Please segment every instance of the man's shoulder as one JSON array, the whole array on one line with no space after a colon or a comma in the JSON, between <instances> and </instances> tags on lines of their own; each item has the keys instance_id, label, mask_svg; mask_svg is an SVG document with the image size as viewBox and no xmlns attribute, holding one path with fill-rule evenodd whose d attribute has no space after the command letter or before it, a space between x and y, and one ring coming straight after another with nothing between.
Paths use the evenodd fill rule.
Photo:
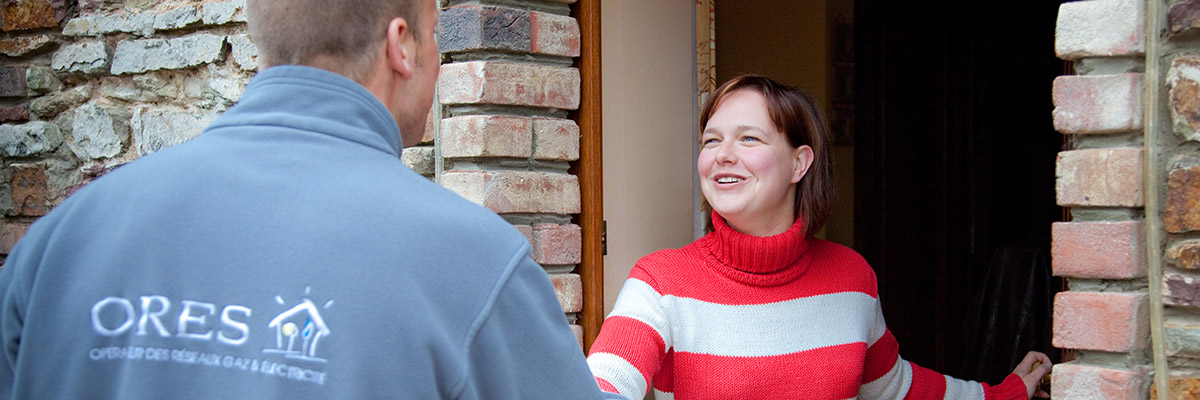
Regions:
<instances>
[{"instance_id":1,"label":"man's shoulder","mask_svg":"<svg viewBox=\"0 0 1200 400\"><path fill-rule=\"evenodd\" d=\"M403 206L405 218L414 218L426 224L423 228L434 230L450 230L467 234L474 233L483 234L494 233L497 229L512 231L514 227L495 212L466 198L459 194L428 179L409 171L404 172L397 177L395 184L381 189L390 192L383 198L390 198L396 201L393 205ZM388 200L384 200L384 207L388 207Z\"/></svg>"}]
</instances>

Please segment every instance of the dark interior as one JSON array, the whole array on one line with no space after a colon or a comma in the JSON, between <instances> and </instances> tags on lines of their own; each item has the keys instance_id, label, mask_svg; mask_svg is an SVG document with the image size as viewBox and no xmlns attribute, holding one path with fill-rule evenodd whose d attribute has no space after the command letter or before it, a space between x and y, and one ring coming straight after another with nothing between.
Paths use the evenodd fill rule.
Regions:
<instances>
[{"instance_id":1,"label":"dark interior","mask_svg":"<svg viewBox=\"0 0 1200 400\"><path fill-rule=\"evenodd\" d=\"M1051 347L1052 296L1061 289L1061 282L1050 276L1050 228L1065 215L1055 202L1055 158L1064 141L1052 126L1051 83L1067 67L1053 52L1058 1L1021 3L956 1L903 2L858 0L855 5L854 51L855 247L877 271L885 317L905 359L953 376L999 383L1029 349L1046 352L1056 362L1062 356Z\"/></svg>"}]
</instances>

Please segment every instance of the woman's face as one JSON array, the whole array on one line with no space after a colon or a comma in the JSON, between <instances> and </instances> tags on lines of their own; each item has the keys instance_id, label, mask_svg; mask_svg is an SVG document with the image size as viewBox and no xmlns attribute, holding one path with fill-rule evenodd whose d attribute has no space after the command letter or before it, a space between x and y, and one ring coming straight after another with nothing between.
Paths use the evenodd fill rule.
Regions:
<instances>
[{"instance_id":1,"label":"woman's face","mask_svg":"<svg viewBox=\"0 0 1200 400\"><path fill-rule=\"evenodd\" d=\"M756 236L768 236L784 232L794 224L795 186L803 177L812 162L813 152L809 146L792 147L783 133L779 132L770 119L765 97L755 90L742 89L727 94L710 117L701 136L701 148L697 166L702 192L709 203L732 227L740 232Z\"/></svg>"}]
</instances>

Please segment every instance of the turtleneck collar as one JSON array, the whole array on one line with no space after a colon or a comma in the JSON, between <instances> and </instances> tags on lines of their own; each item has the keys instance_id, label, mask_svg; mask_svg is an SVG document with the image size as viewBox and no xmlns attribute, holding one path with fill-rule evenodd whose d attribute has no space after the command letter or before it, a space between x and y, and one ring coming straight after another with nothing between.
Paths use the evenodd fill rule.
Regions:
<instances>
[{"instance_id":1,"label":"turtleneck collar","mask_svg":"<svg viewBox=\"0 0 1200 400\"><path fill-rule=\"evenodd\" d=\"M714 211L711 215L714 231L701 239L700 243L720 265L716 268L731 278L743 283L759 286L772 286L790 282L804 273L808 267L808 260L802 257L808 249L809 244L803 232L803 218L797 218L796 222L786 231L776 235L763 237L748 235L737 231L727 224L723 217Z\"/></svg>"}]
</instances>

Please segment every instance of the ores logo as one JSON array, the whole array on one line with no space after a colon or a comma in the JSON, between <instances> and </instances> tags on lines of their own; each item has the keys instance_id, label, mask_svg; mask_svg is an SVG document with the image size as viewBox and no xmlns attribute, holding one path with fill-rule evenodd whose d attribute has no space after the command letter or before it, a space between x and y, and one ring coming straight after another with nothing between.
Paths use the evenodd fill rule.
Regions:
<instances>
[{"instance_id":1,"label":"ores logo","mask_svg":"<svg viewBox=\"0 0 1200 400\"><path fill-rule=\"evenodd\" d=\"M311 288L306 286L302 297L291 305L280 295L273 299L281 306L268 311L283 310L264 323L252 320L256 310L244 305L225 304L187 299L174 299L165 295L147 295L131 298L113 296L104 298L93 304L90 311L92 329L99 335L109 337L129 336L164 339L185 347L187 342L215 342L234 347L241 347L259 343L263 353L281 356L288 359L317 363L326 363L327 359L321 356L320 343L332 333L322 314L334 304L333 300L326 300L318 306L310 296Z\"/></svg>"},{"instance_id":2,"label":"ores logo","mask_svg":"<svg viewBox=\"0 0 1200 400\"><path fill-rule=\"evenodd\" d=\"M310 288L306 286L305 295L299 303L280 313L272 319L268 325L274 332L276 347L262 350L266 353L281 354L288 358L325 363L326 359L319 357L317 352L319 341L330 334L330 330L324 321L318 308L309 296ZM327 309L333 305L333 300L327 300L320 309ZM287 304L282 297L276 296L275 301L282 306Z\"/></svg>"}]
</instances>

